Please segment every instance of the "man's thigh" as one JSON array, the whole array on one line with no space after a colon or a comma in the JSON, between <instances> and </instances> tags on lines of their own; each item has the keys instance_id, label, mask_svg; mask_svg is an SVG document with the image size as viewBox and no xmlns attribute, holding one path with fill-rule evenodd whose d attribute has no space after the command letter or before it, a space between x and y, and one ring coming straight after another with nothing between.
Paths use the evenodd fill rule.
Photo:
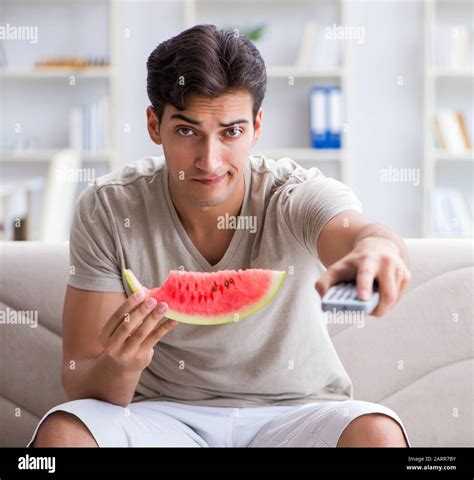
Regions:
<instances>
[{"instance_id":1,"label":"man's thigh","mask_svg":"<svg viewBox=\"0 0 474 480\"><path fill-rule=\"evenodd\" d=\"M305 404L290 412L279 415L259 431L248 447L335 447L342 433L351 421L362 415L372 413L382 413L389 416L398 422L402 428L408 443L410 445L407 433L401 420L395 412L385 406L370 402L355 400L347 400Z\"/></svg>"},{"instance_id":2,"label":"man's thigh","mask_svg":"<svg viewBox=\"0 0 474 480\"><path fill-rule=\"evenodd\" d=\"M63 403L52 408L40 420L27 447L31 446L38 430L43 421L52 413L56 411L64 411L72 414L79 418L87 427L100 447L137 447L141 446L170 447L203 447L207 446L206 442L189 427L175 418L157 410L151 409L144 409L139 403L130 405L125 408L95 399L88 398Z\"/></svg>"}]
</instances>

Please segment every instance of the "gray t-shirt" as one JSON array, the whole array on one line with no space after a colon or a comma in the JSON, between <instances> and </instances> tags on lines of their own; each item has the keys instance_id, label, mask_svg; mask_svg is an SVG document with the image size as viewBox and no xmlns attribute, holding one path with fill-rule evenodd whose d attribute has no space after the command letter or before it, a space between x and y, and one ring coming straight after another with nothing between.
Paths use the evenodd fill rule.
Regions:
<instances>
[{"instance_id":1,"label":"gray t-shirt","mask_svg":"<svg viewBox=\"0 0 474 480\"><path fill-rule=\"evenodd\" d=\"M305 169L289 158L275 160L251 155L244 171L245 195L240 216L255 216L256 228L237 229L223 258L213 266L201 255L188 236L171 201L168 188L168 170L163 156L144 158L98 178L81 193L77 203L70 234L70 263L74 268L68 282L71 286L87 290L132 293L122 276L122 268L130 268L144 285L150 288L161 286L170 270L202 271L207 272L256 268L286 271L287 275L277 296L260 311L238 322L214 326L179 324L156 345L152 362L142 373L133 401L147 399L164 400L205 405L240 407L264 405L292 405L318 401L345 400L353 398L352 382L339 359L330 338L314 285L325 269L318 257L316 242L321 229L333 216L345 210L362 211L362 205L350 188L335 179L327 177L317 168ZM253 223L248 219L243 225L248 227Z\"/></svg>"}]
</instances>

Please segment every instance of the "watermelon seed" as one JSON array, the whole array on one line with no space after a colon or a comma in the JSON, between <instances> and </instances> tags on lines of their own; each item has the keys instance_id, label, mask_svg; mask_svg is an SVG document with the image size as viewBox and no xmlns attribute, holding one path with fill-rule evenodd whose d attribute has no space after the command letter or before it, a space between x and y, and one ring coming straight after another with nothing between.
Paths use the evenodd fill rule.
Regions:
<instances>
[{"instance_id":1,"label":"watermelon seed","mask_svg":"<svg viewBox=\"0 0 474 480\"><path fill-rule=\"evenodd\" d=\"M234 284L234 281L232 277L229 279L229 283Z\"/></svg>"},{"instance_id":2,"label":"watermelon seed","mask_svg":"<svg viewBox=\"0 0 474 480\"><path fill-rule=\"evenodd\" d=\"M218 291L217 290L217 285L214 285L212 288L212 292Z\"/></svg>"},{"instance_id":3,"label":"watermelon seed","mask_svg":"<svg viewBox=\"0 0 474 480\"><path fill-rule=\"evenodd\" d=\"M226 286L224 287L229 287L229 282L227 281L225 281L224 285Z\"/></svg>"}]
</instances>

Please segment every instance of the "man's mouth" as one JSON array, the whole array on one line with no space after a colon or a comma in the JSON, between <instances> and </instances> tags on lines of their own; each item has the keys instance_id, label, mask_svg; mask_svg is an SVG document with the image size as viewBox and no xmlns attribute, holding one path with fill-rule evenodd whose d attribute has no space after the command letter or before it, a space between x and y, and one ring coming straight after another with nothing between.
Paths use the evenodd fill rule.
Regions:
<instances>
[{"instance_id":1,"label":"man's mouth","mask_svg":"<svg viewBox=\"0 0 474 480\"><path fill-rule=\"evenodd\" d=\"M203 184L206 185L214 185L219 183L225 178L227 174L224 174L224 175L217 177L208 178L204 179L193 179L193 180Z\"/></svg>"}]
</instances>

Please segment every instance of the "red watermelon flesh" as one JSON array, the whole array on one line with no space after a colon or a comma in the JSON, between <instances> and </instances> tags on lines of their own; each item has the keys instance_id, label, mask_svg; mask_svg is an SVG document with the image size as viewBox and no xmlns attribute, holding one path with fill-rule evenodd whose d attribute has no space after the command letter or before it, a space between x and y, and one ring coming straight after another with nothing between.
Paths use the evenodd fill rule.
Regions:
<instances>
[{"instance_id":1,"label":"red watermelon flesh","mask_svg":"<svg viewBox=\"0 0 474 480\"><path fill-rule=\"evenodd\" d=\"M171 270L162 286L150 290L143 286L137 279L130 269L125 269L124 274L130 287L133 292L143 289L158 302L165 301L169 307L165 314L166 317L185 323L201 325L212 325L236 322L260 310L271 301L280 288L286 275L285 271L278 271L262 269L230 270L223 270L216 272L191 272L179 270Z\"/></svg>"}]
</instances>

